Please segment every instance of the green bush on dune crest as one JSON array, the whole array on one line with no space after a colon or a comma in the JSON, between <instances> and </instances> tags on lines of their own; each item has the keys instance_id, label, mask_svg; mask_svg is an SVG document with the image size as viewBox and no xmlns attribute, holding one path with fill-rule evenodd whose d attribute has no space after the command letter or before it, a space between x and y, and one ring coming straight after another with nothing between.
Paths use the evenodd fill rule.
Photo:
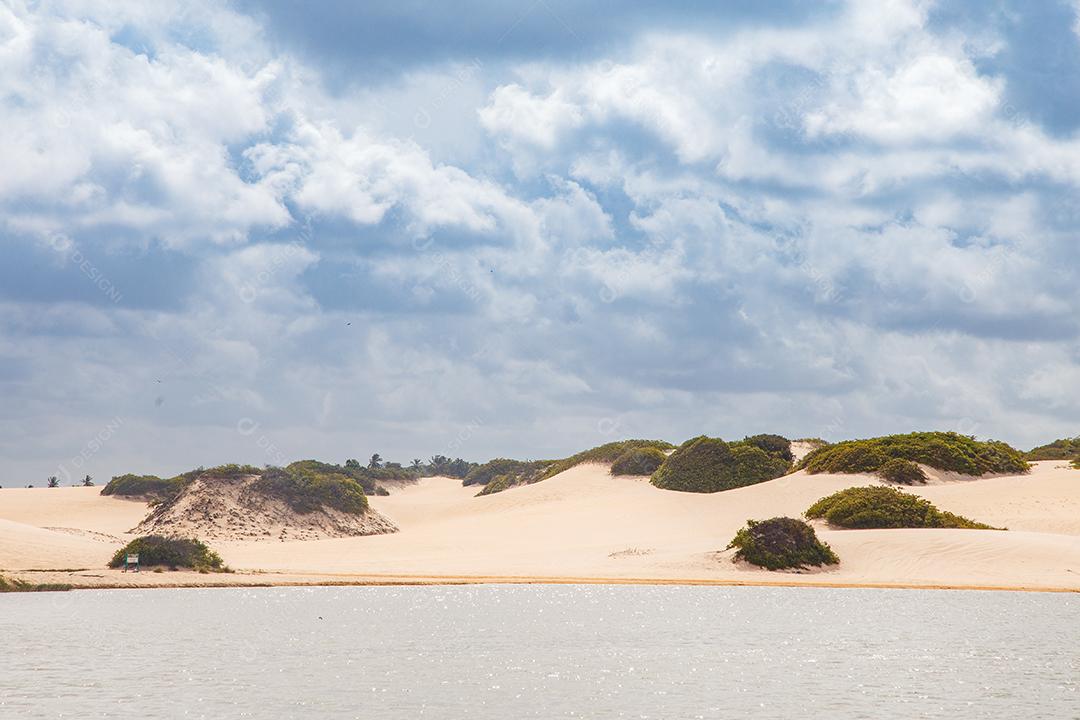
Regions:
<instances>
[{"instance_id":1,"label":"green bush on dune crest","mask_svg":"<svg viewBox=\"0 0 1080 720\"><path fill-rule=\"evenodd\" d=\"M360 501L355 498L355 484L361 488L361 495L387 495L387 490L376 481L414 479L414 473L398 465L389 464L374 468L361 466L354 460L347 461L344 466L311 460L294 462L284 469L271 467L261 468L249 465L229 464L208 468L199 468L165 479L156 476L127 474L115 477L101 490L101 494L144 499L159 503L168 503L199 477L209 480L233 480L244 477L257 476L253 489L286 500L294 509L309 508L300 512L308 512L323 505L351 512L363 512L367 508L366 500Z\"/></svg>"},{"instance_id":2,"label":"green bush on dune crest","mask_svg":"<svg viewBox=\"0 0 1080 720\"><path fill-rule=\"evenodd\" d=\"M798 465L798 469L804 469L809 473L863 473L878 472L890 460L896 458L926 465L941 470L976 476L992 473L1026 473L1030 469L1020 452L1005 443L997 441L977 441L972 437L950 432L917 432L859 440L845 441L812 450Z\"/></svg>"},{"instance_id":3,"label":"green bush on dune crest","mask_svg":"<svg viewBox=\"0 0 1080 720\"><path fill-rule=\"evenodd\" d=\"M746 528L740 529L727 548L737 548L733 560L744 561L770 570L795 569L826 565L837 564L839 559L829 546L818 539L813 528L801 520L785 517L777 517L761 521L748 520Z\"/></svg>"},{"instance_id":4,"label":"green bush on dune crest","mask_svg":"<svg viewBox=\"0 0 1080 720\"><path fill-rule=\"evenodd\" d=\"M654 448L661 451L672 449L676 446L661 440L629 439L607 443L576 454L568 458L551 463L543 472L540 479L546 479L565 471L577 465L588 462L603 463L613 463L629 450L644 448Z\"/></svg>"},{"instance_id":5,"label":"green bush on dune crest","mask_svg":"<svg viewBox=\"0 0 1080 720\"><path fill-rule=\"evenodd\" d=\"M1026 459L1033 461L1050 460L1080 460L1080 437L1057 439L1055 441L1032 449L1025 454Z\"/></svg>"},{"instance_id":6,"label":"green bush on dune crest","mask_svg":"<svg viewBox=\"0 0 1080 720\"><path fill-rule=\"evenodd\" d=\"M108 566L116 569L124 565L127 554L138 554L140 567L166 566L172 569L185 568L201 571L228 572L220 556L201 541L195 539L169 538L157 535L137 537L115 553Z\"/></svg>"},{"instance_id":7,"label":"green bush on dune crest","mask_svg":"<svg viewBox=\"0 0 1080 720\"><path fill-rule=\"evenodd\" d=\"M151 475L126 474L113 477L100 491L101 495L114 495L124 497L136 497L159 501L166 501L172 498L183 488L186 483L181 476L165 479Z\"/></svg>"},{"instance_id":8,"label":"green bush on dune crest","mask_svg":"<svg viewBox=\"0 0 1080 720\"><path fill-rule=\"evenodd\" d=\"M817 501L806 511L805 516L811 519L824 519L831 525L846 528L936 528L997 529L939 509L927 500L916 495L885 486L865 486L845 489Z\"/></svg>"},{"instance_id":9,"label":"green bush on dune crest","mask_svg":"<svg viewBox=\"0 0 1080 720\"><path fill-rule=\"evenodd\" d=\"M511 487L513 480L513 476L504 474L495 477L486 484L477 495L476 497L488 495L504 491Z\"/></svg>"},{"instance_id":10,"label":"green bush on dune crest","mask_svg":"<svg viewBox=\"0 0 1080 720\"><path fill-rule=\"evenodd\" d=\"M485 485L485 490L480 495L487 495L520 485L529 484L550 478L577 465L588 462L615 463L621 459L626 463L630 463L629 452L636 450L652 449L664 455L663 451L675 447L668 442L657 440L626 440L608 443L582 452L561 460L522 461L505 458L497 458L472 469L463 480L464 485ZM638 458L634 462L639 465L645 460ZM498 483L487 489L496 479L500 479Z\"/></svg>"},{"instance_id":11,"label":"green bush on dune crest","mask_svg":"<svg viewBox=\"0 0 1080 720\"><path fill-rule=\"evenodd\" d=\"M544 469L550 465L552 461L523 461L504 458L496 458L474 468L467 473L462 482L463 486L476 485L487 485L498 476L509 476L508 484L525 484L537 481Z\"/></svg>"},{"instance_id":12,"label":"green bush on dune crest","mask_svg":"<svg viewBox=\"0 0 1080 720\"><path fill-rule=\"evenodd\" d=\"M256 475L262 472L260 468L248 465L228 464L210 468L197 468L170 478L161 478L157 476L128 474L114 477L101 490L101 495L113 495L125 497L135 497L162 502L170 500L195 479L202 475L226 478L231 478L250 475Z\"/></svg>"},{"instance_id":13,"label":"green bush on dune crest","mask_svg":"<svg viewBox=\"0 0 1080 720\"><path fill-rule=\"evenodd\" d=\"M908 485L925 484L928 480L927 475L919 465L911 461L899 458L891 458L878 470L878 474L886 481L898 484Z\"/></svg>"},{"instance_id":14,"label":"green bush on dune crest","mask_svg":"<svg viewBox=\"0 0 1080 720\"><path fill-rule=\"evenodd\" d=\"M641 447L627 450L613 462L610 472L612 476L650 476L663 464L667 456L664 451L656 447Z\"/></svg>"},{"instance_id":15,"label":"green bush on dune crest","mask_svg":"<svg viewBox=\"0 0 1080 720\"><path fill-rule=\"evenodd\" d=\"M652 484L662 489L690 492L711 493L752 485L779 477L790 469L790 463L781 455L768 453L760 447L745 440L728 444L720 439L701 436L687 441L668 457L652 476Z\"/></svg>"},{"instance_id":16,"label":"green bush on dune crest","mask_svg":"<svg viewBox=\"0 0 1080 720\"><path fill-rule=\"evenodd\" d=\"M791 441L782 436L773 434L760 434L746 437L742 440L730 444L734 445L742 443L757 447L761 449L772 456L779 457L790 463L795 459L791 450Z\"/></svg>"},{"instance_id":17,"label":"green bush on dune crest","mask_svg":"<svg viewBox=\"0 0 1080 720\"><path fill-rule=\"evenodd\" d=\"M251 490L281 500L297 512L306 514L327 507L353 514L363 514L369 507L363 486L342 467L312 460L294 462L284 468L267 468L252 485Z\"/></svg>"}]
</instances>

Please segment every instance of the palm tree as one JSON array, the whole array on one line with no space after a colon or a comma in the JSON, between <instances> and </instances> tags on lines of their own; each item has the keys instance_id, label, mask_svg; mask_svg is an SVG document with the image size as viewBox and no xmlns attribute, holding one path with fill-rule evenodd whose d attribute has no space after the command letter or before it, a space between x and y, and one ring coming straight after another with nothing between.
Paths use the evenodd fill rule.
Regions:
<instances>
[{"instance_id":1,"label":"palm tree","mask_svg":"<svg viewBox=\"0 0 1080 720\"><path fill-rule=\"evenodd\" d=\"M418 458L414 458L411 462L411 469L415 471L419 471L423 465L422 460Z\"/></svg>"},{"instance_id":2,"label":"palm tree","mask_svg":"<svg viewBox=\"0 0 1080 720\"><path fill-rule=\"evenodd\" d=\"M91 476L89 474L85 476L82 482L82 486L87 487L95 486Z\"/></svg>"},{"instance_id":3,"label":"palm tree","mask_svg":"<svg viewBox=\"0 0 1080 720\"><path fill-rule=\"evenodd\" d=\"M59 487L59 479L55 476L50 476L48 479L48 488L55 488Z\"/></svg>"},{"instance_id":4,"label":"palm tree","mask_svg":"<svg viewBox=\"0 0 1080 720\"><path fill-rule=\"evenodd\" d=\"M380 468L382 464L382 460L381 456L377 453L372 455L368 465L369 469L376 469Z\"/></svg>"}]
</instances>

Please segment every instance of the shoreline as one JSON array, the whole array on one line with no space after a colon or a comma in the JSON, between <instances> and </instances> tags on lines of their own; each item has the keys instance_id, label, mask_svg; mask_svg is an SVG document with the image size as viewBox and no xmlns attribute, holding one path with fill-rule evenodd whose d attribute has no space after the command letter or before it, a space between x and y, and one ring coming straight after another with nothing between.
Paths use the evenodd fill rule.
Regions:
<instances>
[{"instance_id":1,"label":"shoreline","mask_svg":"<svg viewBox=\"0 0 1080 720\"><path fill-rule=\"evenodd\" d=\"M253 571L223 574L231 579L211 579L200 573L179 571L129 573L123 576L130 581L80 582L75 572L41 570L1 571L0 576L33 584L38 580L48 579L43 584L58 584L71 586L64 590L44 590L36 592L61 592L80 590L125 590L219 588L414 586L505 585L576 585L722 587L770 587L832 589L865 589L1051 593L1058 594L1080 594L1080 587L973 584L876 582L827 582L819 580L672 578L517 575L453 575L374 573L280 573ZM161 582L154 581L161 576L175 576L179 574L186 577L180 579L162 578ZM137 576L149 576L150 582L138 582L144 578Z\"/></svg>"}]
</instances>

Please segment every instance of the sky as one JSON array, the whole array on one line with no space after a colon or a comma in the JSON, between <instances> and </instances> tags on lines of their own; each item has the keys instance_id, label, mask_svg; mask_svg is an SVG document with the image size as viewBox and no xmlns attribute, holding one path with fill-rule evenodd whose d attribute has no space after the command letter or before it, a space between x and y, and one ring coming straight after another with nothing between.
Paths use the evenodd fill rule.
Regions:
<instances>
[{"instance_id":1,"label":"sky","mask_svg":"<svg viewBox=\"0 0 1080 720\"><path fill-rule=\"evenodd\" d=\"M679 2L592 0L389 2L0 0L0 485L138 472L169 475L201 465L381 456L403 462L440 453L469 459L558 457L628 436L681 441L701 433L730 439L761 432L833 440L931 428L1005 440L1023 448L1080 432L1080 1L879 0Z\"/></svg>"}]
</instances>

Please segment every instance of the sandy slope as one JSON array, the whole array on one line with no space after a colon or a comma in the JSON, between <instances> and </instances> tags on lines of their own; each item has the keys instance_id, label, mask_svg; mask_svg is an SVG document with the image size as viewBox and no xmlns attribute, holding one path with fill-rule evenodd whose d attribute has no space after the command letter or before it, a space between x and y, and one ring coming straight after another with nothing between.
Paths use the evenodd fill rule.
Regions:
<instances>
[{"instance_id":1,"label":"sandy slope","mask_svg":"<svg viewBox=\"0 0 1080 720\"><path fill-rule=\"evenodd\" d=\"M808 574L779 574L733 566L723 548L746 519L799 514L818 498L845 487L873 482L871 477L797 474L752 487L709 496L656 490L645 479L611 478L603 466L582 465L541 483L482 498L450 478L429 478L386 497L371 498L372 505L402 529L394 535L298 541L220 541L213 543L232 567L282 573L259 578L362 580L366 578L522 577L612 579L642 578L715 581L1030 587L1080 589L1080 473L1053 462L1039 464L1030 476L991 478L931 486L917 490L945 509L1011 528L1010 532L934 530L819 531L844 561L838 569ZM63 527L109 533L135 526L143 511L134 503L92 496L82 489L0 490L0 556L0 568L100 567L115 546L96 536L79 536L40 527ZM167 582L158 574L152 582Z\"/></svg>"}]
</instances>

